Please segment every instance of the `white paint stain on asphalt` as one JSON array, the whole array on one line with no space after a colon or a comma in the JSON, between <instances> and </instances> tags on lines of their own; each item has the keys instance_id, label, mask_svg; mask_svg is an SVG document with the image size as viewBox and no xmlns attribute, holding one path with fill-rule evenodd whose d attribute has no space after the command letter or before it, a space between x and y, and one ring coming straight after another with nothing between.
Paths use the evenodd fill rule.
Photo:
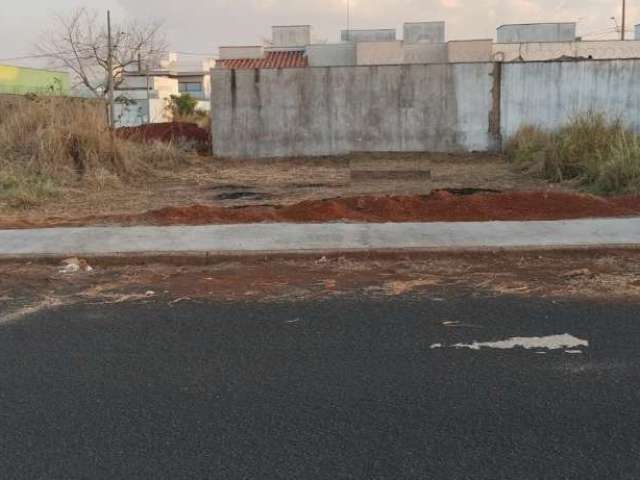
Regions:
<instances>
[{"instance_id":1,"label":"white paint stain on asphalt","mask_svg":"<svg viewBox=\"0 0 640 480\"><path fill-rule=\"evenodd\" d=\"M507 350L515 349L519 348L527 350L563 350L567 353L575 354L582 353L581 347L588 348L589 342L569 334L557 335L541 337L513 337L508 339L491 342L474 342L469 344L461 343L448 346L448 348L459 349L468 349L478 351L484 348L490 349ZM430 349L435 349L444 348L442 344L433 344Z\"/></svg>"}]
</instances>

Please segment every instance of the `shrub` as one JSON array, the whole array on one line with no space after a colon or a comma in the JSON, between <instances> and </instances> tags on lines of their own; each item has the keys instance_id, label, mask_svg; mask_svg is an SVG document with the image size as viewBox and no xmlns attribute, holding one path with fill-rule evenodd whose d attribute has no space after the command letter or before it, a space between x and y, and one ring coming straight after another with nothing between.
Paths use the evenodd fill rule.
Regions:
<instances>
[{"instance_id":1,"label":"shrub","mask_svg":"<svg viewBox=\"0 0 640 480\"><path fill-rule=\"evenodd\" d=\"M524 126L506 144L505 150L509 159L514 163L527 172L539 174L545 171L546 154L549 149L552 139L551 135L533 126Z\"/></svg>"},{"instance_id":2,"label":"shrub","mask_svg":"<svg viewBox=\"0 0 640 480\"><path fill-rule=\"evenodd\" d=\"M594 185L596 191L606 194L626 193L631 194L636 194L640 193L640 136L621 131L617 136L609 151L609 155L595 166L597 168L593 176L595 180Z\"/></svg>"},{"instance_id":3,"label":"shrub","mask_svg":"<svg viewBox=\"0 0 640 480\"><path fill-rule=\"evenodd\" d=\"M171 112L174 118L180 116L191 116L195 113L198 101L189 94L174 95L170 95L170 98L166 101L168 101L167 109Z\"/></svg>"},{"instance_id":4,"label":"shrub","mask_svg":"<svg viewBox=\"0 0 640 480\"><path fill-rule=\"evenodd\" d=\"M509 159L524 170L556 182L573 181L596 193L614 194L621 193L636 193L640 191L640 137L625 128L620 120L609 120L602 114L589 112L575 117L566 125L553 133L531 126L522 127L508 142L505 149Z\"/></svg>"}]
</instances>

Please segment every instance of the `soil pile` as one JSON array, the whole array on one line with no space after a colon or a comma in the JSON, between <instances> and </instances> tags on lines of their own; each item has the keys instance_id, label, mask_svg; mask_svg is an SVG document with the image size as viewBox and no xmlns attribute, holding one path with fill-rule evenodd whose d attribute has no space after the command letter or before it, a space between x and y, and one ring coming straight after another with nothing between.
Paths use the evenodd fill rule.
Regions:
<instances>
[{"instance_id":1,"label":"soil pile","mask_svg":"<svg viewBox=\"0 0 640 480\"><path fill-rule=\"evenodd\" d=\"M353 222L367 223L440 222L555 220L606 217L623 217L640 216L640 196L605 198L572 193L550 192L468 193L452 190L441 190L425 196L370 196L307 201L293 205L229 207L206 205L194 205L186 207L168 207L139 214L103 215L75 219L51 218L35 222L24 220L17 222L0 222L2 228L22 228L91 225L195 225L218 224Z\"/></svg>"},{"instance_id":2,"label":"soil pile","mask_svg":"<svg viewBox=\"0 0 640 480\"><path fill-rule=\"evenodd\" d=\"M188 123L168 122L166 123L158 123L143 125L136 127L128 127L120 128L116 130L118 136L131 140L145 142L159 141L167 143L192 143L198 151L204 153L208 153L210 149L210 135L208 131L200 127L194 123Z\"/></svg>"},{"instance_id":3,"label":"soil pile","mask_svg":"<svg viewBox=\"0 0 640 480\"><path fill-rule=\"evenodd\" d=\"M230 208L202 205L186 207L170 207L152 211L140 215L108 217L101 219L109 223L165 225L186 225L279 222L283 223L352 222L378 223L393 222L476 221L549 220L603 217L620 217L640 215L640 196L607 199L593 196L567 193L524 192L504 193L485 193L469 195L454 194L447 191L436 191L429 196L356 197L304 202L287 206L254 206Z\"/></svg>"}]
</instances>

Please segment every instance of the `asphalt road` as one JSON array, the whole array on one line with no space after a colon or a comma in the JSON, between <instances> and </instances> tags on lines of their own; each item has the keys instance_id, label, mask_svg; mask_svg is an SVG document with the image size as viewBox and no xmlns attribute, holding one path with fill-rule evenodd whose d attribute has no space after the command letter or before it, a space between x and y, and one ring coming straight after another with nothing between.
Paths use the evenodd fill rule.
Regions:
<instances>
[{"instance_id":1,"label":"asphalt road","mask_svg":"<svg viewBox=\"0 0 640 480\"><path fill-rule=\"evenodd\" d=\"M0 477L10 479L446 479L640 479L640 329L638 305L596 305L503 298L478 298L454 295L439 299L409 297L380 300L342 298L302 304L182 303L169 308L164 303L110 306L82 305L44 313L0 327ZM569 334L579 343L550 351L534 345L548 341L530 337L550 337ZM533 347L505 349L510 337L526 337L512 342ZM475 350L472 342L495 342Z\"/></svg>"}]
</instances>

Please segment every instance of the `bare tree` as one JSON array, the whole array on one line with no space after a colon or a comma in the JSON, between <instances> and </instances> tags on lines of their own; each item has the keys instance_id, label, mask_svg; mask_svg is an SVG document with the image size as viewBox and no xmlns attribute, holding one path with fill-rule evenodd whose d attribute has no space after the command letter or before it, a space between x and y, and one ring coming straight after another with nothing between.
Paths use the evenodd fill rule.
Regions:
<instances>
[{"instance_id":1,"label":"bare tree","mask_svg":"<svg viewBox=\"0 0 640 480\"><path fill-rule=\"evenodd\" d=\"M108 39L105 21L96 11L85 8L80 8L66 15L55 15L53 27L43 34L36 47L41 54L51 59L52 63L57 67L69 69L76 79L76 86L82 85L98 98L104 98L109 94ZM113 69L111 73L113 80L113 88L117 89L124 79L124 71L137 70L137 66L140 61L146 65L154 64L167 47L165 38L162 32L162 23L155 21L145 22L131 21L113 27Z\"/></svg>"}]
</instances>

